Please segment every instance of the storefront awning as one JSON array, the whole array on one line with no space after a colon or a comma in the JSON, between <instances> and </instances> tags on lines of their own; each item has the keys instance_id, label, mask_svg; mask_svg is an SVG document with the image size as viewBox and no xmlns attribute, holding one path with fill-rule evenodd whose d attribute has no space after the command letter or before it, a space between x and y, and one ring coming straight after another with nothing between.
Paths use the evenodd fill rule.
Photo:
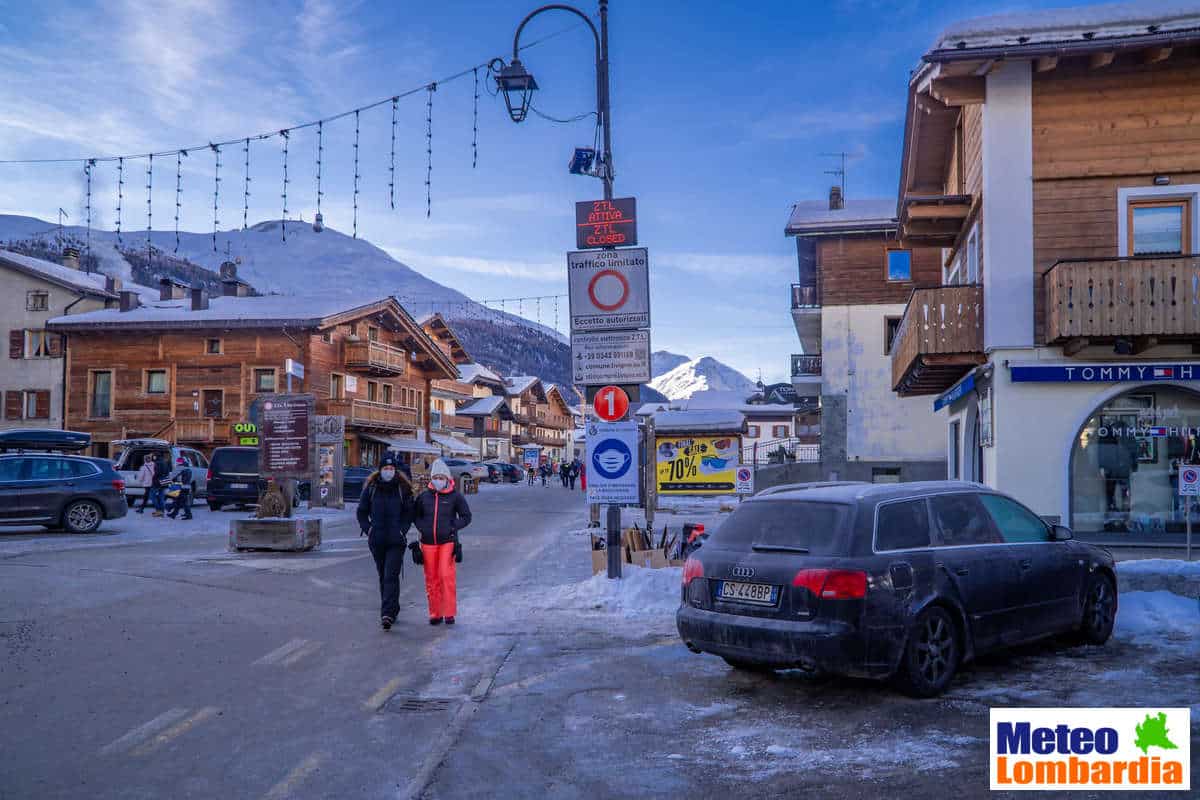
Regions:
<instances>
[{"instance_id":1,"label":"storefront awning","mask_svg":"<svg viewBox=\"0 0 1200 800\"><path fill-rule=\"evenodd\" d=\"M472 446L466 442L448 434L433 433L432 435L433 443L444 447L450 454L457 455L468 455L473 456L478 453L478 448Z\"/></svg>"},{"instance_id":2,"label":"storefront awning","mask_svg":"<svg viewBox=\"0 0 1200 800\"><path fill-rule=\"evenodd\" d=\"M440 456L443 449L435 444L419 441L415 439L395 437L391 438L363 433L359 434L360 438L386 445L389 449L401 452L436 455Z\"/></svg>"}]
</instances>

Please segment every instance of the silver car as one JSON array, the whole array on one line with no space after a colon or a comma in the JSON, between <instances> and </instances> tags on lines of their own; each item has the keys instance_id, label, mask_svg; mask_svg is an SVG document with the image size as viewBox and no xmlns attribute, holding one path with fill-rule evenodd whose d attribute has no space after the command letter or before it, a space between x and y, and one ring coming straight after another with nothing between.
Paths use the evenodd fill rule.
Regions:
<instances>
[{"instance_id":1,"label":"silver car","mask_svg":"<svg viewBox=\"0 0 1200 800\"><path fill-rule=\"evenodd\" d=\"M191 448L175 445L165 440L149 438L114 440L113 445L123 447L122 451L115 461L115 468L125 481L126 487L126 497L130 506L146 493L147 487L139 482L138 475L146 455L153 455L156 459L165 452L169 457L170 468L173 472L177 466L177 459L183 457L192 471L192 500L207 496L207 475L209 463L203 453Z\"/></svg>"}]
</instances>

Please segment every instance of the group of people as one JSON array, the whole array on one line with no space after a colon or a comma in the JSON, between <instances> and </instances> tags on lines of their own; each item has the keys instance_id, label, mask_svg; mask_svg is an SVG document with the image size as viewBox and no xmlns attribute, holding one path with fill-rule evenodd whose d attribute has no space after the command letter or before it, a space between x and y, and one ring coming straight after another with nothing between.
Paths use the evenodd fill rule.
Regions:
<instances>
[{"instance_id":1,"label":"group of people","mask_svg":"<svg viewBox=\"0 0 1200 800\"><path fill-rule=\"evenodd\" d=\"M407 466L388 453L382 458L378 469L368 477L360 496L357 518L362 534L366 536L378 572L381 600L381 627L387 632L395 622L399 612L399 592L406 550L414 563L424 567L430 625L454 625L456 620L456 563L462 563L463 553L458 533L472 521L471 512L465 498L458 490L446 464L439 458L431 467L429 484L417 493ZM415 524L420 540L409 543L406 535Z\"/></svg>"},{"instance_id":2,"label":"group of people","mask_svg":"<svg viewBox=\"0 0 1200 800\"><path fill-rule=\"evenodd\" d=\"M563 487L573 490L577 480L583 476L584 470L583 462L576 458L569 462L559 462L547 461L535 466L531 465L527 467L527 473L528 485L533 485L536 478L540 477L542 486L547 486L551 476L557 475Z\"/></svg>"},{"instance_id":3,"label":"group of people","mask_svg":"<svg viewBox=\"0 0 1200 800\"><path fill-rule=\"evenodd\" d=\"M160 517L166 516L174 520L181 513L184 520L192 520L192 489L193 475L190 467L184 458L178 457L173 470L171 466L168 452L164 451L157 454L146 454L138 474L138 481L145 489L140 507L136 510L139 514L144 513L148 504L152 506L152 516Z\"/></svg>"}]
</instances>

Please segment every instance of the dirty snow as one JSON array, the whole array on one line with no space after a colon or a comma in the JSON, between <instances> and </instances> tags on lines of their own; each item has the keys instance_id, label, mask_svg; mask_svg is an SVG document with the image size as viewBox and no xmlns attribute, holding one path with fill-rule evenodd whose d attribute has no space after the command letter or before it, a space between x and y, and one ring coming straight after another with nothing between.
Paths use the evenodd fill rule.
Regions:
<instances>
[{"instance_id":1,"label":"dirty snow","mask_svg":"<svg viewBox=\"0 0 1200 800\"><path fill-rule=\"evenodd\" d=\"M1114 632L1115 638L1131 640L1139 643L1179 647L1200 650L1200 601L1162 590L1150 592L1135 591L1121 593Z\"/></svg>"},{"instance_id":2,"label":"dirty snow","mask_svg":"<svg viewBox=\"0 0 1200 800\"><path fill-rule=\"evenodd\" d=\"M671 617L679 606L682 568L647 569L624 564L621 580L609 580L602 571L581 582L557 586L547 591L537 593L529 599L532 610L551 610L608 614L624 618L647 617Z\"/></svg>"},{"instance_id":3,"label":"dirty snow","mask_svg":"<svg viewBox=\"0 0 1200 800\"><path fill-rule=\"evenodd\" d=\"M1145 574L1192 577L1200 580L1200 561L1187 562L1181 559L1169 559L1155 558L1120 561L1117 566L1118 575L1135 574Z\"/></svg>"}]
</instances>

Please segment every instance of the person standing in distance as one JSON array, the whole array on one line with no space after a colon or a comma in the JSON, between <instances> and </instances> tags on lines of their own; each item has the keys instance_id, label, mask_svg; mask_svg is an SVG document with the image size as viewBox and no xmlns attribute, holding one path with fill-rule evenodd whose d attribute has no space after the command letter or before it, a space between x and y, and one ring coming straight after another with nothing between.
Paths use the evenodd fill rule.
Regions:
<instances>
[{"instance_id":1,"label":"person standing in distance","mask_svg":"<svg viewBox=\"0 0 1200 800\"><path fill-rule=\"evenodd\" d=\"M384 631L390 630L399 613L399 593L408 531L412 525L413 505L412 483L398 467L395 457L389 453L380 460L379 469L368 477L361 492L357 513L357 517L362 533L368 536L368 545L377 569L381 601L381 625Z\"/></svg>"},{"instance_id":2,"label":"person standing in distance","mask_svg":"<svg viewBox=\"0 0 1200 800\"><path fill-rule=\"evenodd\" d=\"M456 488L447 465L439 458L432 466L428 488L416 498L414 510L414 521L421 535L420 542L410 545L415 563L424 565L430 625L455 624L456 608L456 562L462 561L462 550L457 533L471 522L472 516L466 500Z\"/></svg>"}]
</instances>

